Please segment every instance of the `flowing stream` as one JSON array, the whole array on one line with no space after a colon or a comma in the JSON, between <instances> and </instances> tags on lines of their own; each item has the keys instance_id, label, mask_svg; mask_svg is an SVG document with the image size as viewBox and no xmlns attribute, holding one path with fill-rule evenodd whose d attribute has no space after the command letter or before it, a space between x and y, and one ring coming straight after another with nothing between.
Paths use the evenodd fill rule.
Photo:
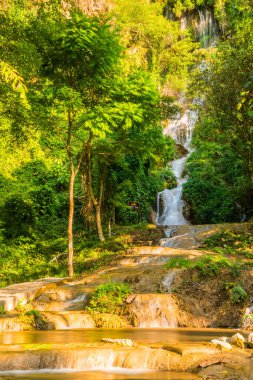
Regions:
<instances>
[{"instance_id":1,"label":"flowing stream","mask_svg":"<svg viewBox=\"0 0 253 380\"><path fill-rule=\"evenodd\" d=\"M184 176L184 169L187 158L191 152L191 142L194 128L196 124L198 116L198 111L187 109L182 116L178 114L176 119L169 123L168 127L164 131L164 133L169 135L174 139L176 143L184 147L188 153L184 156L175 160L171 164L172 170L177 180L177 186L170 190L166 189L158 194L157 201L157 224L169 226L172 225L183 225L188 223L183 214L184 202L182 198L183 185L187 180ZM161 203L163 207L161 211Z\"/></svg>"}]
</instances>

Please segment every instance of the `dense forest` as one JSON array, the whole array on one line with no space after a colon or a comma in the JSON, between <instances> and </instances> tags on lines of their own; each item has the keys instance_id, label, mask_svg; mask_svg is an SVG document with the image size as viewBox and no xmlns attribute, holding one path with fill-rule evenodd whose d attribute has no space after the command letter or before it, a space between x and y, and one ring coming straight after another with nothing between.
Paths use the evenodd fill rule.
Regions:
<instances>
[{"instance_id":1,"label":"dense forest","mask_svg":"<svg viewBox=\"0 0 253 380\"><path fill-rule=\"evenodd\" d=\"M252 194L253 164L252 150L253 92L253 12L250 0L138 0L93 1L27 0L5 0L0 7L0 109L1 147L0 168L1 250L0 265L4 265L2 285L26 277L33 267L32 277L66 274L65 254L68 250L68 274L73 275L74 244L79 255L74 256L76 268L93 240L99 239L102 243L110 234L111 226L124 225L149 220L151 211L155 206L157 192L175 186L176 180L167 163L179 155L176 145L170 137L163 134L163 129L180 110L178 99L183 92L189 100L198 98L199 116L193 142L195 150L188 160L186 170L189 180L183 187L186 211L192 223L213 223L249 220L253 215ZM220 41L206 49L194 23L194 18L200 9L209 9L216 21ZM192 20L182 29L182 17L187 17ZM137 212L131 205L132 201L138 205Z\"/></svg>"}]
</instances>

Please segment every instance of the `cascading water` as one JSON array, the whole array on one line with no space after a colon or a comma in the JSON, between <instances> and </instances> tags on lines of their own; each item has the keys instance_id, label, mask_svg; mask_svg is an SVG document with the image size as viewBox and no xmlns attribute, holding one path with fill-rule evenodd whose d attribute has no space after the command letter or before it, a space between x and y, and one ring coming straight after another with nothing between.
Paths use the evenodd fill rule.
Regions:
<instances>
[{"instance_id":1,"label":"cascading water","mask_svg":"<svg viewBox=\"0 0 253 380\"><path fill-rule=\"evenodd\" d=\"M206 9L204 10L200 10L198 11L199 17L199 24L198 29L200 42L202 46L202 47L207 48L211 46L216 44L219 33L218 29L218 24L213 14L210 10Z\"/></svg>"},{"instance_id":2,"label":"cascading water","mask_svg":"<svg viewBox=\"0 0 253 380\"><path fill-rule=\"evenodd\" d=\"M187 13L181 17L181 30L183 31L189 28L193 29L200 43L201 47L206 48L215 45L218 39L219 33L219 26L217 21L214 16L214 14L208 7L203 9L199 9L196 11L191 13Z\"/></svg>"},{"instance_id":3,"label":"cascading water","mask_svg":"<svg viewBox=\"0 0 253 380\"><path fill-rule=\"evenodd\" d=\"M157 199L157 225L180 225L189 224L183 214L184 202L182 199L183 185L187 180L184 176L184 169L187 157L192 153L191 142L194 128L198 118L198 109L186 109L181 116L180 112L173 121L172 120L164 131L164 135L170 135L179 146L183 146L186 154L185 156L171 162L172 170L177 180L177 186L173 189L169 190L167 189L159 193ZM215 44L219 35L218 25L212 12L207 9L199 10L197 15L186 15L181 18L181 29L184 30L190 26L194 28L198 35L199 41L204 48L207 48ZM202 99L194 99L192 104L195 107L202 104ZM184 105L185 101L184 97L178 100L180 104ZM202 66L206 67L205 63L201 63Z\"/></svg>"},{"instance_id":4,"label":"cascading water","mask_svg":"<svg viewBox=\"0 0 253 380\"><path fill-rule=\"evenodd\" d=\"M178 225L189 224L183 215L184 204L182 197L183 185L187 180L183 175L186 160L191 151L190 146L193 132L198 116L197 111L187 109L182 116L178 115L176 119L172 121L164 131L165 134L169 134L176 142L178 144L182 145L189 153L184 157L174 160L171 164L172 170L177 180L177 187L170 190L167 189L159 193L157 199L157 224L162 225ZM160 206L161 202L163 205L162 213L160 213ZM193 102L197 104L197 101Z\"/></svg>"}]
</instances>

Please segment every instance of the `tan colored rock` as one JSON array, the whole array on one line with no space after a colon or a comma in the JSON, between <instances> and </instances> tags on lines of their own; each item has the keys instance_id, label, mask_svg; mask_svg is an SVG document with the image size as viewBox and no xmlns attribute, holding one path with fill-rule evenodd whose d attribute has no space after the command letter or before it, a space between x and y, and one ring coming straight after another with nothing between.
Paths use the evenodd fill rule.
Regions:
<instances>
[{"instance_id":1,"label":"tan colored rock","mask_svg":"<svg viewBox=\"0 0 253 380\"><path fill-rule=\"evenodd\" d=\"M231 338L231 344L240 348L244 348L245 346L246 341L244 337L239 333L234 334Z\"/></svg>"},{"instance_id":2,"label":"tan colored rock","mask_svg":"<svg viewBox=\"0 0 253 380\"><path fill-rule=\"evenodd\" d=\"M230 341L231 339L227 337L221 337L218 339L224 342L230 343Z\"/></svg>"},{"instance_id":3,"label":"tan colored rock","mask_svg":"<svg viewBox=\"0 0 253 380\"><path fill-rule=\"evenodd\" d=\"M247 338L247 344L249 348L253 348L253 333L250 333Z\"/></svg>"},{"instance_id":4,"label":"tan colored rock","mask_svg":"<svg viewBox=\"0 0 253 380\"><path fill-rule=\"evenodd\" d=\"M0 289L0 305L7 311L11 311L15 309L21 302L24 305L30 300L50 287L55 287L57 283L61 283L64 279L50 278L47 278L36 281L10 285L10 286Z\"/></svg>"},{"instance_id":5,"label":"tan colored rock","mask_svg":"<svg viewBox=\"0 0 253 380\"><path fill-rule=\"evenodd\" d=\"M130 339L118 339L106 338L102 338L101 341L107 343L111 343L116 344L122 346L128 347L132 347L136 344Z\"/></svg>"},{"instance_id":6,"label":"tan colored rock","mask_svg":"<svg viewBox=\"0 0 253 380\"><path fill-rule=\"evenodd\" d=\"M232 349L232 347L230 343L222 341L222 340L215 339L210 342L215 345L218 348L222 350L228 350Z\"/></svg>"},{"instance_id":7,"label":"tan colored rock","mask_svg":"<svg viewBox=\"0 0 253 380\"><path fill-rule=\"evenodd\" d=\"M220 350L213 346L208 343L200 343L192 344L194 343L189 344L185 343L179 343L177 344L170 344L162 346L162 349L180 354L181 355L190 355L194 354L207 355L212 355L220 353Z\"/></svg>"}]
</instances>

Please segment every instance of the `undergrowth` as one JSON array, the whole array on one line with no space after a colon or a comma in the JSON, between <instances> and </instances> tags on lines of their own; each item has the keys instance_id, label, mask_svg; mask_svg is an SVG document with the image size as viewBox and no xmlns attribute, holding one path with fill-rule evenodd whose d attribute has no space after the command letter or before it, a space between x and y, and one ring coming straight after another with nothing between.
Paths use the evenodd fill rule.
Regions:
<instances>
[{"instance_id":1,"label":"undergrowth","mask_svg":"<svg viewBox=\"0 0 253 380\"><path fill-rule=\"evenodd\" d=\"M105 283L98 286L93 293L88 305L85 309L89 312L94 312L114 314L120 315L124 314L124 309L126 298L131 294L133 290L131 285L124 283L108 282L110 283Z\"/></svg>"},{"instance_id":2,"label":"undergrowth","mask_svg":"<svg viewBox=\"0 0 253 380\"><path fill-rule=\"evenodd\" d=\"M227 292L228 290L229 297L233 304L234 303L239 303L244 301L248 298L248 294L246 290L239 284L231 282L227 282L224 284L224 288Z\"/></svg>"},{"instance_id":3,"label":"undergrowth","mask_svg":"<svg viewBox=\"0 0 253 380\"><path fill-rule=\"evenodd\" d=\"M4 287L14 283L24 282L46 277L67 277L67 241L64 235L65 231L60 235L55 236L53 231L44 235L35 235L28 237L18 237L6 240L0 232L0 287ZM108 238L105 242L100 242L97 237L97 233L84 231L75 235L74 273L78 275L102 268L110 265L116 258L124 253L130 247L137 245L142 241L145 246L148 239L154 241L160 238L161 231L156 229L154 225L148 225L144 222L137 225L126 226L117 226L112 229L112 237Z\"/></svg>"},{"instance_id":4,"label":"undergrowth","mask_svg":"<svg viewBox=\"0 0 253 380\"><path fill-rule=\"evenodd\" d=\"M228 230L224 230L211 236L205 240L201 248L209 249L220 254L239 255L243 256L248 259L253 259L253 235L249 232L244 232L243 234Z\"/></svg>"},{"instance_id":5,"label":"undergrowth","mask_svg":"<svg viewBox=\"0 0 253 380\"><path fill-rule=\"evenodd\" d=\"M197 260L192 260L184 258L175 258L169 259L165 266L167 269L184 268L188 269L197 270L202 277L207 277L218 276L222 270L226 268L230 270L232 276L235 277L239 276L241 270L245 268L245 264L235 261L231 260L223 255L212 255L206 254L201 257Z\"/></svg>"}]
</instances>

